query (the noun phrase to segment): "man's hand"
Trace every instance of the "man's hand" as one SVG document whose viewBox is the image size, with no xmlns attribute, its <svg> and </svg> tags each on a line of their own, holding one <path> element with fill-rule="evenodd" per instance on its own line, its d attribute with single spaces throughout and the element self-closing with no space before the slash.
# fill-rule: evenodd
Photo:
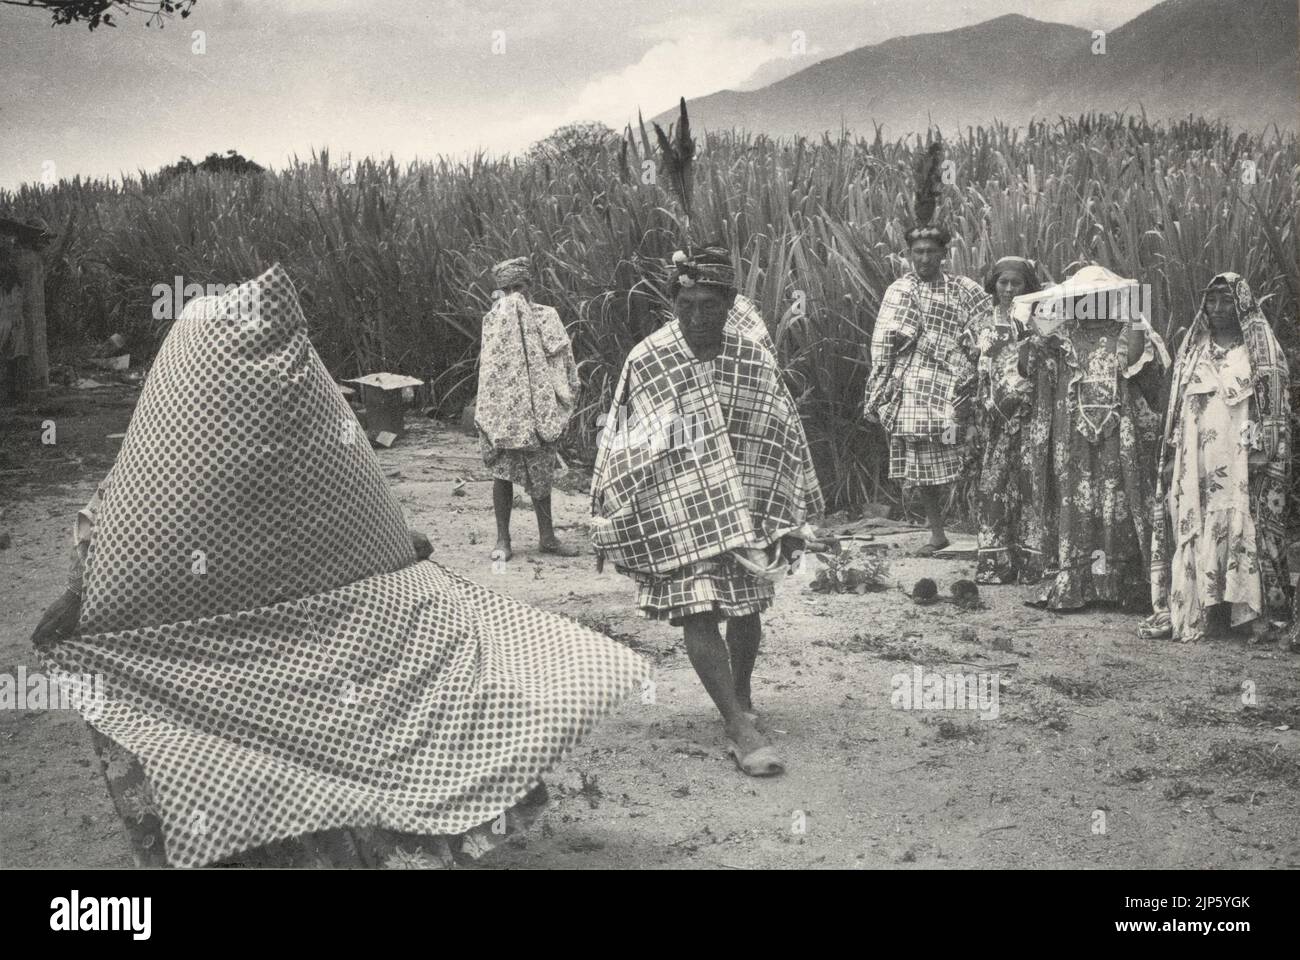
<svg viewBox="0 0 1300 960">
<path fill-rule="evenodd" d="M 81 595 L 70 590 L 66 590 L 63 595 L 46 610 L 31 637 L 32 644 L 39 651 L 47 651 L 59 643 L 74 638 L 77 634 L 81 608 Z"/>
<path fill-rule="evenodd" d="M 429 558 L 433 552 L 431 543 L 425 534 L 411 529 L 410 533 L 413 547 L 416 554 L 417 560 L 423 560 Z"/>
</svg>

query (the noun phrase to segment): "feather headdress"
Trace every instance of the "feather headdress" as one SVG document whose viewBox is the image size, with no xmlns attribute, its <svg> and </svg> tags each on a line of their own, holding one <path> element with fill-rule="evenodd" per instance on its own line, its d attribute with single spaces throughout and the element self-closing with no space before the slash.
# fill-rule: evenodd
<svg viewBox="0 0 1300 960">
<path fill-rule="evenodd" d="M 692 211 L 693 181 L 693 163 L 696 150 L 696 143 L 691 134 L 684 96 L 680 101 L 679 121 L 675 128 L 671 123 L 667 134 L 656 122 L 652 124 L 656 135 L 662 159 L 668 171 L 671 186 L 685 212 L 688 226 Z"/>
<path fill-rule="evenodd" d="M 942 169 L 944 161 L 944 147 L 941 139 L 936 138 L 918 158 L 914 169 L 915 183 L 915 194 L 913 204 L 915 224 L 904 237 L 909 245 L 920 239 L 933 239 L 943 246 L 947 246 L 950 240 L 950 234 L 944 226 L 932 223 L 938 203 L 942 195 Z"/>
</svg>

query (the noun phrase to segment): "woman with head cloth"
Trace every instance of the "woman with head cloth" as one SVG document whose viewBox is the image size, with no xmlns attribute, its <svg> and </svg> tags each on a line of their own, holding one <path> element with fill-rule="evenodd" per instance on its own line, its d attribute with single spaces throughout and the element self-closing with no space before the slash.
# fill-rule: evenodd
<svg viewBox="0 0 1300 960">
<path fill-rule="evenodd" d="M 996 301 L 992 312 L 977 326 L 976 337 L 980 353 L 977 408 L 983 444 L 980 475 L 976 493 L 976 515 L 978 526 L 977 583 L 1037 582 L 1042 576 L 1041 522 L 1035 522 L 1037 509 L 1030 494 L 1030 478 L 1021 448 L 1030 411 L 1032 384 L 1018 372 L 1019 344 L 1028 334 L 1028 327 L 1012 315 L 1011 304 L 1015 296 L 1037 292 L 1041 286 L 1038 264 L 1022 257 L 1010 256 L 999 259 L 989 271 L 984 288 Z"/>
<path fill-rule="evenodd" d="M 63 598 L 50 608 L 32 638 L 37 650 L 90 728 L 91 741 L 137 864 L 151 866 L 241 866 L 436 867 L 471 861 L 533 820 L 546 804 L 540 777 L 620 700 L 642 686 L 650 672 L 637 656 L 592 630 L 482 588 L 431 561 L 428 539 L 413 534 L 358 423 L 310 343 L 294 286 L 278 265 L 225 295 L 189 303 L 161 346 L 109 477 L 78 519 L 72 575 Z"/>
<path fill-rule="evenodd" d="M 498 537 L 490 558 L 500 563 L 512 559 L 510 525 L 515 483 L 524 487 L 532 498 L 538 525 L 540 553 L 571 557 L 579 554 L 576 548 L 560 543 L 553 529 L 551 493 L 557 462 L 558 442 L 576 406 L 579 384 L 571 343 L 556 310 L 531 300 L 532 273 L 527 257 L 520 257 L 498 263 L 493 269 L 495 303 L 483 319 L 476 415 L 482 457 L 494 476 L 493 498 Z"/>
<path fill-rule="evenodd" d="M 1286 357 L 1244 278 L 1226 272 L 1215 277 L 1203 293 L 1200 308 L 1177 354 L 1161 450 L 1151 565 L 1153 615 L 1141 626 L 1141 635 L 1189 642 L 1247 626 L 1259 637 L 1267 635 L 1271 621 L 1283 624 L 1290 616 L 1291 585 L 1287 566 L 1286 513 L 1291 468 L 1289 381 Z"/>
<path fill-rule="evenodd" d="M 1041 513 L 1040 528 L 1047 576 L 1037 602 L 1053 610 L 1079 610 L 1098 602 L 1134 610 L 1146 608 L 1149 592 L 1146 587 L 1154 496 L 1160 386 L 1169 361 L 1162 338 L 1151 326 L 1140 285 L 1098 265 L 1088 265 L 1064 281 L 1031 296 L 1035 332 L 1021 345 L 1021 373 L 1034 383 L 1022 451 L 1030 474 L 1030 501 Z"/>
</svg>

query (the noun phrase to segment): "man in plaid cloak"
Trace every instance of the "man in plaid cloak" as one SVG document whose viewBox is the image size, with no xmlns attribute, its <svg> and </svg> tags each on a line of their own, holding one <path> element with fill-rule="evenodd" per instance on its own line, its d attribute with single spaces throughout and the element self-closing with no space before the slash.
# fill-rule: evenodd
<svg viewBox="0 0 1300 960">
<path fill-rule="evenodd" d="M 822 497 L 798 411 L 783 382 L 765 326 L 751 302 L 738 296 L 729 251 L 710 246 L 691 252 L 677 251 L 668 270 L 675 317 L 632 349 L 616 389 L 614 407 L 600 436 L 593 486 L 593 541 L 601 561 L 607 558 L 638 583 L 638 606 L 645 616 L 682 626 L 690 661 L 723 717 L 730 753 L 742 771 L 754 777 L 782 773 L 785 764 L 760 732 L 751 697 L 751 678 L 761 637 L 760 613 L 773 601 L 775 583 L 812 533 L 807 521 L 823 513 Z M 719 631 L 719 620 L 727 620 L 725 643 Z"/>
<path fill-rule="evenodd" d="M 941 266 L 951 237 L 945 227 L 927 224 L 910 229 L 906 235 L 913 270 L 890 285 L 884 294 L 872 334 L 871 367 L 866 387 L 864 410 L 868 418 L 878 421 L 890 437 L 890 477 L 918 489 L 932 537 L 922 552 L 927 556 L 948 546 L 942 515 L 942 489 L 959 478 L 966 462 L 965 429 L 971 418 L 978 354 L 976 330 L 987 321 L 993 305 L 991 296 L 973 278 L 946 275 Z"/>
</svg>

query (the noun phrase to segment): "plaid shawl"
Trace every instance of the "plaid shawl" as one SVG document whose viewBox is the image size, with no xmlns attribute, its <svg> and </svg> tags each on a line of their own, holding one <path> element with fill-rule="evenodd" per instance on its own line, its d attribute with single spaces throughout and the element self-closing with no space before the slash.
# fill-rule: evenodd
<svg viewBox="0 0 1300 960">
<path fill-rule="evenodd" d="M 1237 314 L 1250 362 L 1252 394 L 1248 421 L 1254 425 L 1253 436 L 1242 438 L 1263 455 L 1262 462 L 1250 466 L 1250 508 L 1261 546 L 1258 555 L 1265 586 L 1276 592 L 1269 600 L 1270 616 L 1284 618 L 1291 581 L 1286 566 L 1286 515 L 1291 476 L 1289 374 L 1286 356 L 1244 277 L 1230 272 L 1215 276 L 1202 294 L 1201 305 L 1178 350 L 1159 456 L 1151 563 L 1152 602 L 1157 612 L 1167 609 L 1171 560 L 1176 542 L 1171 528 L 1165 467 L 1175 454 L 1175 434 L 1181 424 L 1187 385 L 1211 339 L 1204 303 L 1211 287 L 1227 284 L 1236 300 Z"/>
<path fill-rule="evenodd" d="M 976 333 L 992 310 L 993 300 L 980 284 L 968 277 L 941 274 L 939 280 L 930 284 L 912 272 L 891 284 L 884 294 L 872 334 L 871 367 L 866 387 L 865 410 L 876 415 L 890 436 L 938 442 L 968 410 L 964 409 L 975 389 L 977 352 Z"/>
<path fill-rule="evenodd" d="M 761 337 L 752 327 L 758 314 L 747 300 L 727 319 L 721 351 L 711 365 L 696 361 L 676 321 L 668 323 L 637 345 L 628 357 L 615 392 L 616 401 L 600 437 L 593 483 L 593 543 L 624 572 L 662 575 L 742 546 L 767 547 L 822 513 L 824 506 L 798 411 L 781 378 L 765 329 Z"/>
<path fill-rule="evenodd" d="M 756 340 L 775 358 L 777 354 L 777 350 L 771 338 L 766 325 L 756 305 L 750 300 L 742 295 L 737 295 L 727 318 L 725 327 L 740 336 Z"/>
<path fill-rule="evenodd" d="M 342 827 L 379 827 L 417 834 L 459 834 L 492 820 L 527 796 L 542 775 L 622 697 L 636 690 L 649 671 L 637 655 L 579 624 L 489 591 L 428 560 L 417 562 L 405 518 L 364 435 L 311 344 L 292 283 L 279 265 L 227 295 L 194 300 L 173 326 L 151 370 L 93 521 L 78 636 L 47 651 L 52 672 L 102 677 L 106 701 L 82 711 L 92 726 L 141 760 L 149 788 L 136 796 L 138 817 L 158 816 L 171 865 L 196 867 L 280 839 Z"/>
</svg>

